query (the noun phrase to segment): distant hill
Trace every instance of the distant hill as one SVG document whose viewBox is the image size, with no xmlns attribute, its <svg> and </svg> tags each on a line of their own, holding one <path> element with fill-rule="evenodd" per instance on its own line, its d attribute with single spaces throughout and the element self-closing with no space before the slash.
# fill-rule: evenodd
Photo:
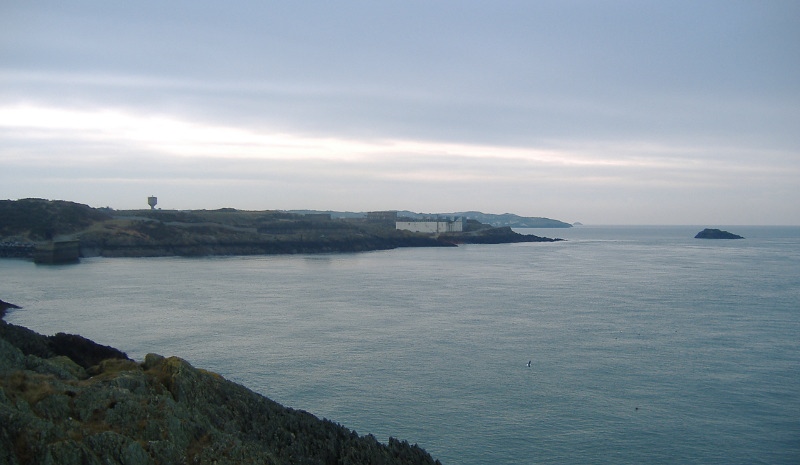
<svg viewBox="0 0 800 465">
<path fill-rule="evenodd" d="M 510 213 L 496 214 L 492 214 L 475 211 L 429 214 L 423 214 L 404 211 L 398 212 L 398 216 L 407 216 L 413 218 L 421 218 L 427 216 L 451 216 L 463 217 L 496 227 L 529 228 L 571 228 L 571 224 L 557 220 L 540 217 L 525 217 Z"/>
<path fill-rule="evenodd" d="M 99 209 L 95 209 L 83 204 L 60 200 L 49 200 L 34 198 L 15 200 L 0 200 L 0 237 L 17 237 L 30 240 L 49 240 L 60 235 L 72 234 L 87 228 L 97 222 L 111 219 L 111 215 L 107 212 Z"/>
<path fill-rule="evenodd" d="M 357 212 L 341 211 L 323 210 L 325 211 L 315 210 L 302 209 L 298 210 L 287 210 L 284 212 L 289 213 L 303 215 L 330 214 L 332 219 L 357 219 L 366 218 L 367 215 L 366 212 Z"/>
<path fill-rule="evenodd" d="M 397 211 L 398 217 L 404 217 L 418 219 L 429 217 L 463 217 L 496 227 L 529 228 L 569 228 L 573 225 L 562 221 L 540 217 L 525 217 L 510 213 L 496 214 L 492 214 L 475 211 L 440 213 L 421 213 L 405 210 Z M 305 214 L 312 214 L 323 213 L 330 214 L 332 218 L 366 218 L 366 212 L 348 212 L 305 210 L 292 210 L 288 213 Z"/>
</svg>

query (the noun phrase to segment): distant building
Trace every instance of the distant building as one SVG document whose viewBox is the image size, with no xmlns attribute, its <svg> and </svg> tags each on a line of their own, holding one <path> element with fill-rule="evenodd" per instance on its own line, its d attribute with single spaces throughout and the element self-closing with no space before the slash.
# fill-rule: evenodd
<svg viewBox="0 0 800 465">
<path fill-rule="evenodd" d="M 383 223 L 394 224 L 397 220 L 397 211 L 375 211 L 371 212 L 367 212 L 367 221 L 373 223 Z"/>
<path fill-rule="evenodd" d="M 149 196 L 148 199 L 148 204 L 151 208 L 151 210 L 154 209 L 157 204 L 157 197 L 155 196 Z"/>
<path fill-rule="evenodd" d="M 424 219 L 419 220 L 406 218 L 396 221 L 396 229 L 424 233 L 435 234 L 451 232 L 464 232 L 466 220 L 464 217 L 457 217 L 455 218 L 446 218 Z"/>
<path fill-rule="evenodd" d="M 330 213 L 308 213 L 303 215 L 304 218 L 313 221 L 330 221 L 332 218 Z"/>
</svg>

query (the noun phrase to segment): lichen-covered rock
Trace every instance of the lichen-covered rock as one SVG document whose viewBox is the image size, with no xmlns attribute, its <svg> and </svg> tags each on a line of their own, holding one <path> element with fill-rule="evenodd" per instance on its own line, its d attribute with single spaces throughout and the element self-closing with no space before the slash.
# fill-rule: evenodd
<svg viewBox="0 0 800 465">
<path fill-rule="evenodd" d="M 32 332 L 0 327 L 0 464 L 143 464 L 204 463 L 228 464 L 251 463 L 280 464 L 438 464 L 423 449 L 390 438 L 389 445 L 381 444 L 372 436 L 362 437 L 339 425 L 304 412 L 284 407 L 214 373 L 199 369 L 179 358 L 148 354 L 142 364 L 123 358 L 107 359 L 87 368 L 64 356 L 42 357 L 25 353 L 2 335 L 10 333 L 21 346 L 48 353 L 52 345 L 36 343 L 35 339 L 45 337 Z M 90 340 L 79 340 L 76 356 L 85 364 L 88 359 L 80 350 L 95 354 L 100 353 Z"/>
</svg>

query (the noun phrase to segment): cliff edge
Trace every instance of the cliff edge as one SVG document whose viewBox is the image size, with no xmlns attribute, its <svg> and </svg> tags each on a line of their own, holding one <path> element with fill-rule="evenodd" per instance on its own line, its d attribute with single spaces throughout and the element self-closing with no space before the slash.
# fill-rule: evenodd
<svg viewBox="0 0 800 465">
<path fill-rule="evenodd" d="M 234 464 L 248 463 L 271 464 L 439 464 L 418 446 L 391 438 L 383 445 L 370 435 L 363 437 L 344 427 L 306 412 L 285 407 L 211 372 L 196 368 L 181 358 L 148 354 L 142 363 L 131 360 L 122 352 L 75 335 L 44 336 L 0 320 L 0 464 L 172 464 L 195 463 Z"/>
</svg>

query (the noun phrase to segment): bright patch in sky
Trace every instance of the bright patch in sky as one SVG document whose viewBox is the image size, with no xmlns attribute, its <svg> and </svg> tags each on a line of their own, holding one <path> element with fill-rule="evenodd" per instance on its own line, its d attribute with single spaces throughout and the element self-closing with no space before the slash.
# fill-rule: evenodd
<svg viewBox="0 0 800 465">
<path fill-rule="evenodd" d="M 147 194 L 157 194 L 163 208 L 206 208 L 458 211 L 510 212 L 587 223 L 800 224 L 800 62 L 797 58 L 799 3 L 790 1 L 758 2 L 582 2 L 328 2 L 294 3 L 240 0 L 224 3 L 107 2 L 101 5 L 47 1 L 6 3 L 0 18 L 0 198 L 45 197 L 116 208 L 135 208 Z"/>
<path fill-rule="evenodd" d="M 613 167 L 666 168 L 690 165 L 697 165 L 698 161 L 671 158 L 678 150 L 678 155 L 695 155 L 699 148 L 680 148 L 643 144 L 611 145 L 573 149 L 544 149 L 406 140 L 349 140 L 246 130 L 231 127 L 210 125 L 161 115 L 157 116 L 140 115 L 116 110 L 87 111 L 31 106 L 0 106 L 0 129 L 15 130 L 9 136 L 30 139 L 66 139 L 78 141 L 108 141 L 175 156 L 190 157 L 276 159 L 291 160 L 312 159 L 347 162 L 381 157 L 424 156 L 440 158 L 469 158 L 514 160 L 542 165 L 588 167 Z"/>
</svg>

